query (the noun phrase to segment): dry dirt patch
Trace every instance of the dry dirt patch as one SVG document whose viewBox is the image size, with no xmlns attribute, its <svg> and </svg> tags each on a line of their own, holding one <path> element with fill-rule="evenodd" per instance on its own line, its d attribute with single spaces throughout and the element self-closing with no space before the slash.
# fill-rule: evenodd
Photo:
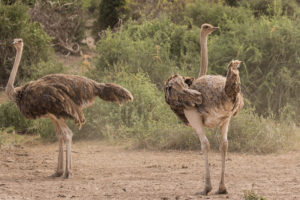
<svg viewBox="0 0 300 200">
<path fill-rule="evenodd" d="M 73 144 L 73 176 L 69 179 L 47 177 L 53 173 L 57 162 L 57 144 L 15 147 L 7 147 L 0 149 L 0 199 L 120 199 L 238 199 L 243 199 L 243 190 L 250 190 L 253 184 L 255 192 L 269 199 L 300 199 L 300 151 L 296 151 L 282 154 L 258 155 L 237 154 L 229 153 L 227 161 L 226 179 L 229 195 L 215 195 L 211 194 L 206 197 L 194 196 L 194 193 L 203 189 L 204 167 L 203 155 L 196 151 L 176 151 L 162 152 L 127 150 L 121 147 L 113 147 L 100 143 L 83 142 Z M 213 187 L 213 192 L 217 191 L 220 175 L 220 155 L 216 153 L 210 153 L 210 162 Z"/>
</svg>

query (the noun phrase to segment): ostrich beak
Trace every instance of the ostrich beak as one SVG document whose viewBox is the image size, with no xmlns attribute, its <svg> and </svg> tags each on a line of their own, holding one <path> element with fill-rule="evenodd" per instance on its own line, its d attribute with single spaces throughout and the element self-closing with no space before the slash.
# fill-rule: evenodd
<svg viewBox="0 0 300 200">
<path fill-rule="evenodd" d="M 213 29 L 214 31 L 219 29 L 219 27 L 213 27 Z"/>
</svg>

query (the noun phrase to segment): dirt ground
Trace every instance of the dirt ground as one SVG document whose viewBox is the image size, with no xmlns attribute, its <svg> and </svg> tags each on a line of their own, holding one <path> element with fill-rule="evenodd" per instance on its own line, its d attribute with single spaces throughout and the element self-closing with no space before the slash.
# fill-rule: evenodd
<svg viewBox="0 0 300 200">
<path fill-rule="evenodd" d="M 300 151 L 295 151 L 282 154 L 256 155 L 229 153 L 227 161 L 226 180 L 229 195 L 219 195 L 197 196 L 193 194 L 203 189 L 204 167 L 203 155 L 196 151 L 179 151 L 157 152 L 145 150 L 127 150 L 123 147 L 114 147 L 98 142 L 82 142 L 73 144 L 72 154 L 73 158 L 73 173 L 70 179 L 48 177 L 54 172 L 57 161 L 57 144 L 14 146 L 0 148 L 0 199 L 52 199 L 119 199 L 123 200 L 144 199 L 161 199 L 165 200 L 172 199 L 243 199 L 243 191 L 252 189 L 257 193 L 269 199 L 296 199 L 300 199 Z M 216 153 L 210 153 L 211 174 L 214 193 L 217 189 L 220 176 L 220 155 Z"/>
</svg>

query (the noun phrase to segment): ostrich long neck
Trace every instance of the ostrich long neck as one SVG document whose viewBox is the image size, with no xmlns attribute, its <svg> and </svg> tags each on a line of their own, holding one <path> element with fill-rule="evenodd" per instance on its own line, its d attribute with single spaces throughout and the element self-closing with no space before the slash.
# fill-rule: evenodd
<svg viewBox="0 0 300 200">
<path fill-rule="evenodd" d="M 207 71 L 208 65 L 208 60 L 207 43 L 207 37 L 206 35 L 201 33 L 200 39 L 201 49 L 201 62 L 200 71 L 198 77 L 205 75 Z"/>
<path fill-rule="evenodd" d="M 15 98 L 15 93 L 16 93 L 14 88 L 14 84 L 16 76 L 20 62 L 22 54 L 23 49 L 23 45 L 20 49 L 16 48 L 17 50 L 16 57 L 14 63 L 13 68 L 10 75 L 5 91 L 10 100 L 14 100 Z"/>
</svg>

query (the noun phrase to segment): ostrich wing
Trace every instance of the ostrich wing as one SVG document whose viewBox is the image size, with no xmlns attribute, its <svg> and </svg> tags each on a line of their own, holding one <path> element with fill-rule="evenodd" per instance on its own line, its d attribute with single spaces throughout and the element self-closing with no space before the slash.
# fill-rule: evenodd
<svg viewBox="0 0 300 200">
<path fill-rule="evenodd" d="M 184 109 L 190 107 L 195 107 L 202 104 L 202 95 L 199 91 L 195 90 L 189 88 L 189 85 L 191 85 L 194 79 L 189 77 L 185 77 L 178 75 L 173 75 L 166 81 L 164 89 L 165 95 L 165 100 L 170 106 L 173 111 L 179 118 L 181 120 L 187 125 L 189 124 L 187 119 L 186 118 L 184 113 Z"/>
</svg>

